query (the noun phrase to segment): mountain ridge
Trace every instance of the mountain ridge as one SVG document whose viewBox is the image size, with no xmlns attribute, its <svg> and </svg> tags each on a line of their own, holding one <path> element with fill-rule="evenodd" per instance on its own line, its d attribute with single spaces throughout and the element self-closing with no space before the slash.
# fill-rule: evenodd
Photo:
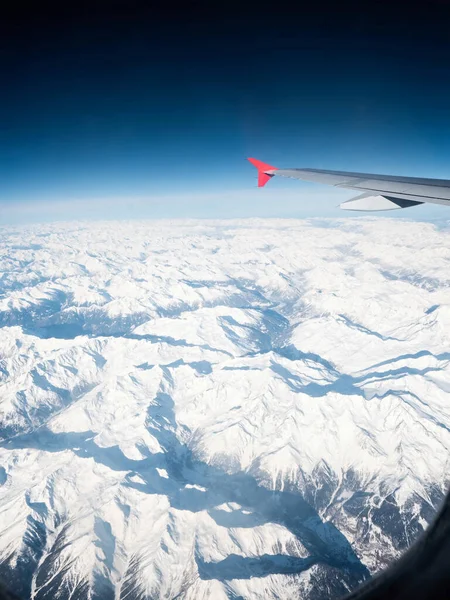
<svg viewBox="0 0 450 600">
<path fill-rule="evenodd" d="M 367 219 L 322 222 L 283 220 L 61 224 L 5 229 L 0 248 L 0 326 L 1 441 L 0 446 L 0 576 L 15 583 L 22 598 L 254 598 L 337 598 L 391 562 L 423 531 L 432 518 L 446 490 L 450 423 L 448 330 L 450 315 L 448 231 L 422 223 Z"/>
</svg>

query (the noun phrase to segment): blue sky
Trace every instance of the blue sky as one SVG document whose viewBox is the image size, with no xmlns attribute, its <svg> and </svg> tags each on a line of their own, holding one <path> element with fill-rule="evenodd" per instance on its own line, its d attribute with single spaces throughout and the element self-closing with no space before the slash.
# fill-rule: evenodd
<svg viewBox="0 0 450 600">
<path fill-rule="evenodd" d="M 127 20 L 114 13 L 69 19 L 64 14 L 56 19 L 31 20 L 19 33 L 10 27 L 4 73 L 4 91 L 0 104 L 5 123 L 0 141 L 0 218 L 2 222 L 72 218 L 291 216 L 343 216 L 335 205 L 355 194 L 317 185 L 275 179 L 263 190 L 255 190 L 256 174 L 245 158 L 252 155 L 280 167 L 310 167 L 450 178 L 449 39 L 441 18 L 425 24 L 423 14 L 410 14 L 407 22 L 385 21 L 381 10 L 369 19 L 352 15 L 311 13 L 299 23 L 273 16 L 269 27 L 253 14 L 217 20 L 207 13 L 178 15 L 178 22 L 164 13 L 132 14 Z M 439 207 L 420 207 L 401 212 L 402 216 L 425 218 L 446 213 Z"/>
</svg>

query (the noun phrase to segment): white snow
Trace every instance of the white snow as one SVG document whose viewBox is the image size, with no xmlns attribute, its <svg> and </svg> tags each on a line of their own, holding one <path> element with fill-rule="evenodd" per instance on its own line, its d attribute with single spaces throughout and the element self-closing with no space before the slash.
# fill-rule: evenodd
<svg viewBox="0 0 450 600">
<path fill-rule="evenodd" d="M 427 522 L 419 511 L 422 501 L 436 508 L 431 491 L 447 486 L 450 442 L 450 234 L 446 226 L 387 219 L 343 219 L 335 221 L 257 220 L 73 223 L 1 229 L 0 246 L 0 469 L 0 560 L 13 562 L 29 551 L 32 572 L 31 595 L 37 599 L 42 586 L 111 585 L 125 597 L 129 590 L 140 590 L 151 597 L 226 598 L 230 593 L 247 598 L 296 598 L 312 593 L 324 570 L 311 562 L 290 575 L 283 571 L 290 556 L 299 561 L 321 552 L 321 544 L 361 561 L 373 571 L 400 551 L 372 514 L 391 494 L 400 512 L 409 510 L 423 529 Z M 358 518 L 344 508 L 359 490 L 371 497 L 369 513 Z M 30 517 L 46 533 L 30 536 Z M 311 547 L 301 535 L 307 528 L 315 540 Z M 367 518 L 374 523 L 368 538 L 362 528 Z"/>
</svg>

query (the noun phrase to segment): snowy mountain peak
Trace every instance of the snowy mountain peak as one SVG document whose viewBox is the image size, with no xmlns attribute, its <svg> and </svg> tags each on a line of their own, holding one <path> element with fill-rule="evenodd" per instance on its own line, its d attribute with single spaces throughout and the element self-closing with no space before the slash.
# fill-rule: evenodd
<svg viewBox="0 0 450 600">
<path fill-rule="evenodd" d="M 383 219 L 342 219 L 334 222 L 282 220 L 62 224 L 3 229 L 0 245 L 0 577 L 12 583 L 22 598 L 42 599 L 253 598 L 336 598 L 396 558 L 429 523 L 447 485 L 450 420 L 450 294 L 448 230 L 427 224 Z"/>
</svg>

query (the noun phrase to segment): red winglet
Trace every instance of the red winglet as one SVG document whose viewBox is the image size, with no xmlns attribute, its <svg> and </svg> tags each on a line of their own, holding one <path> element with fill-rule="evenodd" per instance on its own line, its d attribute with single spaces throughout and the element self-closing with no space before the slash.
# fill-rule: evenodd
<svg viewBox="0 0 450 600">
<path fill-rule="evenodd" d="M 258 172 L 258 187 L 263 187 L 269 180 L 274 174 L 269 174 L 265 171 L 279 170 L 275 167 L 274 167 L 254 158 L 248 158 L 249 162 L 253 164 L 257 168 Z"/>
</svg>

